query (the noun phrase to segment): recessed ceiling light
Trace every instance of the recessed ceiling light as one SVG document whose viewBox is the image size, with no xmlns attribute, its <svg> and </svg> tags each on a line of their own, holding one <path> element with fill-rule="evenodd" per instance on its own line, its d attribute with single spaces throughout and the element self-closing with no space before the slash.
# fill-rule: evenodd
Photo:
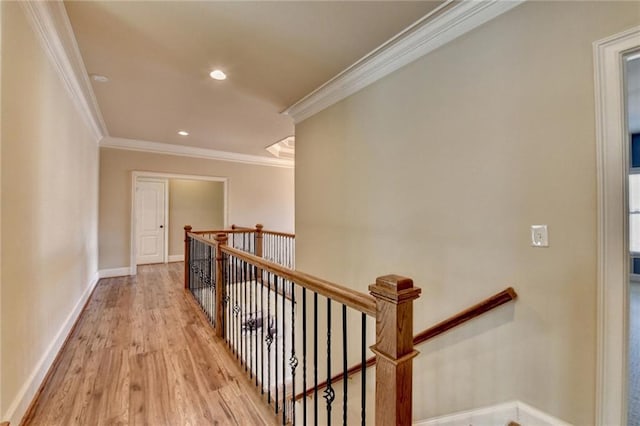
<svg viewBox="0 0 640 426">
<path fill-rule="evenodd" d="M 190 134 L 186 131 L 182 130 L 177 132 L 179 133 L 178 134 L 182 136 L 187 136 Z"/>
<path fill-rule="evenodd" d="M 109 80 L 109 78 L 103 75 L 93 74 L 92 73 L 91 77 L 94 81 L 102 83 L 108 82 Z"/>
<path fill-rule="evenodd" d="M 226 75 L 223 71 L 219 70 L 216 69 L 210 73 L 210 77 L 217 80 L 224 80 L 227 78 Z"/>
</svg>

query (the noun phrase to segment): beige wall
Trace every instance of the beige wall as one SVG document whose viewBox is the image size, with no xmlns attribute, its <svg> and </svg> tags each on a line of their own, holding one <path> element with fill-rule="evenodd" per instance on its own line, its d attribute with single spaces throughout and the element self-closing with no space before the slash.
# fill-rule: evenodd
<svg viewBox="0 0 640 426">
<path fill-rule="evenodd" d="M 148 153 L 105 148 L 101 148 L 100 155 L 99 268 L 104 269 L 127 267 L 130 262 L 131 179 L 131 171 L 144 171 L 203 176 L 228 177 L 228 223 L 249 226 L 262 222 L 266 228 L 292 232 L 294 225 L 294 186 L 292 169 L 252 165 L 187 157 Z"/>
<path fill-rule="evenodd" d="M 220 229 L 224 228 L 224 182 L 219 182 L 195 180 L 169 179 L 169 256 L 184 255 L 184 226 L 190 224 L 194 229 L 207 230 Z"/>
<path fill-rule="evenodd" d="M 580 426 L 594 423 L 596 352 L 596 179 L 592 42 L 640 23 L 640 2 L 528 2 L 296 126 L 296 262 L 299 269 L 364 290 L 379 274 L 396 273 L 414 278 L 424 293 L 417 303 L 415 329 L 420 330 L 512 284 L 519 294 L 519 300 L 420 347 L 414 374 L 414 418 L 418 419 L 518 399 Z M 549 224 L 551 247 L 542 249 L 530 247 L 529 228 L 533 224 Z"/>
<path fill-rule="evenodd" d="M 0 420 L 11 420 L 12 425 L 17 423 L 40 382 L 42 375 L 57 352 L 70 316 L 97 273 L 97 230 L 98 150 L 96 142 L 72 102 L 60 78 L 35 37 L 18 3 L 2 2 L 2 66 L 1 77 L 2 153 L 1 157 L 2 301 L 0 324 L 2 332 Z M 30 383 L 30 374 L 36 374 Z"/>
</svg>

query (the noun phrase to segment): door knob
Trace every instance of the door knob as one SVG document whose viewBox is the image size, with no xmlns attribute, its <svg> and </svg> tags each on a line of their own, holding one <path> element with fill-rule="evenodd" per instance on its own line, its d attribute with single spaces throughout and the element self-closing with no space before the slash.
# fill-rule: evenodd
<svg viewBox="0 0 640 426">
<path fill-rule="evenodd" d="M 161 230 L 164 226 L 162 225 L 160 225 Z"/>
</svg>

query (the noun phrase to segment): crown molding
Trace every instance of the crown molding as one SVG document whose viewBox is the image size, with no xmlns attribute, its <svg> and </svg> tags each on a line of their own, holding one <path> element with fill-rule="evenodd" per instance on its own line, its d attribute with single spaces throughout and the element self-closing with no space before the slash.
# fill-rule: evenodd
<svg viewBox="0 0 640 426">
<path fill-rule="evenodd" d="M 446 0 L 443 4 L 400 33 L 312 92 L 288 108 L 283 113 L 291 116 L 296 124 L 351 95 L 391 73 L 496 17 L 521 4 L 526 0 L 464 0 L 457 2 Z"/>
<path fill-rule="evenodd" d="M 108 134 L 101 112 L 99 108 L 70 22 L 62 0 L 55 1 L 21 1 L 20 3 L 43 47 L 63 81 L 73 101 L 98 142 Z"/>
<path fill-rule="evenodd" d="M 287 168 L 294 168 L 294 160 L 266 157 L 223 151 L 179 145 L 148 141 L 136 140 L 122 138 L 106 137 L 100 141 L 100 147 L 127 150 L 146 152 L 158 154 L 173 155 L 241 163 L 245 164 Z"/>
</svg>

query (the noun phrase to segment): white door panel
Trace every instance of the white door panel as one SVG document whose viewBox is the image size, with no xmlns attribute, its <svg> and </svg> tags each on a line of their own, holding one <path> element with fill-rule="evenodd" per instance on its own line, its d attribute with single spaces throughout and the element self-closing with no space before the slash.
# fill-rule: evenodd
<svg viewBox="0 0 640 426">
<path fill-rule="evenodd" d="M 166 181 L 151 181 L 139 180 L 136 186 L 136 220 L 137 264 L 161 263 L 164 262 L 165 242 L 165 201 Z"/>
</svg>

